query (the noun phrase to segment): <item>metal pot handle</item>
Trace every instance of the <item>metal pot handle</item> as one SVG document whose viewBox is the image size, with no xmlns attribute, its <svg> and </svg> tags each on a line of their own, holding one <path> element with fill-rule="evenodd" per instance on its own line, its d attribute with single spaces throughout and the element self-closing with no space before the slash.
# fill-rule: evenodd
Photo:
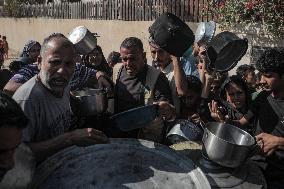
<svg viewBox="0 0 284 189">
<path fill-rule="evenodd" d="M 256 138 L 254 137 L 255 141 L 255 144 L 253 145 L 251 153 L 247 156 L 249 157 L 253 157 L 251 156 L 257 155 L 262 153 L 262 149 L 264 144 L 262 140 L 261 139 L 260 143 L 256 142 Z"/>
</svg>

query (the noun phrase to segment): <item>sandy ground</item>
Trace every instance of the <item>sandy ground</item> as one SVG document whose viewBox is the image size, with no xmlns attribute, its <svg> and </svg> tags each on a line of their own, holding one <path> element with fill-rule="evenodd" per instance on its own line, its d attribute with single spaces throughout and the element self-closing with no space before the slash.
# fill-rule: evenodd
<svg viewBox="0 0 284 189">
<path fill-rule="evenodd" d="M 4 62 L 4 68 L 7 68 L 11 62 L 19 57 L 20 53 L 12 49 L 13 50 L 9 50 L 8 60 L 7 58 Z"/>
</svg>

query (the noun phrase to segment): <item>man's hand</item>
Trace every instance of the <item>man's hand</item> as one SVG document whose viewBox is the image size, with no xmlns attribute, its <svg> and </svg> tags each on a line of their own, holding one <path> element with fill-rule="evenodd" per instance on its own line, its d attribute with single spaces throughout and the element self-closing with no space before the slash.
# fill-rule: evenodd
<svg viewBox="0 0 284 189">
<path fill-rule="evenodd" d="M 160 115 L 163 119 L 167 121 L 171 121 L 175 120 L 176 116 L 176 110 L 174 106 L 169 103 L 165 101 L 162 101 L 156 104 L 160 105 L 159 106 Z"/>
<path fill-rule="evenodd" d="M 109 140 L 104 133 L 95 129 L 91 128 L 86 128 L 82 129 L 78 129 L 71 132 L 71 143 L 78 146 L 87 146 L 95 144 L 109 143 Z"/>
<path fill-rule="evenodd" d="M 96 75 L 98 82 L 100 88 L 103 88 L 107 90 L 109 95 L 110 94 L 112 95 L 114 92 L 114 85 L 113 81 L 104 73 L 99 71 L 96 74 Z"/>
<path fill-rule="evenodd" d="M 170 55 L 170 57 L 172 61 L 173 64 L 180 63 L 180 61 L 179 57 L 173 56 L 175 55 Z"/>
<path fill-rule="evenodd" d="M 262 133 L 258 135 L 257 134 L 256 139 L 257 143 L 260 144 L 261 147 L 264 153 L 264 154 L 268 155 L 268 156 L 272 154 L 276 149 L 282 148 L 284 147 L 279 144 L 281 144 L 281 140 L 284 138 L 278 137 L 270 134 L 264 133 Z"/>
</svg>

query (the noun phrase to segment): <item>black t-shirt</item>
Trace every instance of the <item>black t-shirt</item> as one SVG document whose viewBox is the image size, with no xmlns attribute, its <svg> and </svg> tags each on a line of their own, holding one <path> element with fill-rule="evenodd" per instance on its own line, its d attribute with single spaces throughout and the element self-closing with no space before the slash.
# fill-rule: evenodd
<svg viewBox="0 0 284 189">
<path fill-rule="evenodd" d="M 280 137 L 284 137 L 284 99 L 274 99 L 270 92 L 262 91 L 256 98 L 253 102 L 251 108 L 245 116 L 246 119 L 249 120 L 255 116 L 256 120 L 256 135 L 257 135 L 263 132 L 276 136 Z M 267 157 L 266 158 L 267 165 L 265 174 L 268 178 L 279 179 L 284 179 L 284 150 L 276 150 L 273 154 Z"/>
<path fill-rule="evenodd" d="M 126 72 L 125 68 L 122 68 L 121 73 L 119 79 L 116 84 L 115 111 L 117 113 L 131 109 L 136 108 L 140 106 L 144 106 L 144 94 L 145 90 L 144 88 L 146 80 L 146 74 L 149 66 L 145 66 L 145 68 L 142 72 L 135 76 L 131 76 Z M 169 84 L 167 79 L 163 73 L 160 73 L 156 82 L 154 90 L 154 101 L 158 102 L 159 101 L 167 100 L 171 102 L 172 99 Z"/>
<path fill-rule="evenodd" d="M 7 83 L 13 75 L 12 72 L 6 69 L 0 69 L 0 90 L 4 90 L 3 89 Z"/>
<path fill-rule="evenodd" d="M 263 132 L 271 134 L 276 136 L 283 137 L 284 137 L 284 117 L 283 119 L 284 113 L 284 99 L 274 99 L 270 93 L 266 91 L 262 91 L 256 98 L 253 102 L 250 109 L 246 115 L 245 116 L 246 119 L 249 120 L 254 116 L 256 117 L 257 121 L 256 135 L 261 133 Z"/>
</svg>

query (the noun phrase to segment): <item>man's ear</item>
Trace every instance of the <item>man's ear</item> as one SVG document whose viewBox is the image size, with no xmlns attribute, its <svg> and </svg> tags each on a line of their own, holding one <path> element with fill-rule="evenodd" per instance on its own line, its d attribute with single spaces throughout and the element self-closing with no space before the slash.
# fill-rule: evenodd
<svg viewBox="0 0 284 189">
<path fill-rule="evenodd" d="M 42 62 L 42 57 L 40 56 L 37 57 L 38 69 L 40 69 Z"/>
</svg>

